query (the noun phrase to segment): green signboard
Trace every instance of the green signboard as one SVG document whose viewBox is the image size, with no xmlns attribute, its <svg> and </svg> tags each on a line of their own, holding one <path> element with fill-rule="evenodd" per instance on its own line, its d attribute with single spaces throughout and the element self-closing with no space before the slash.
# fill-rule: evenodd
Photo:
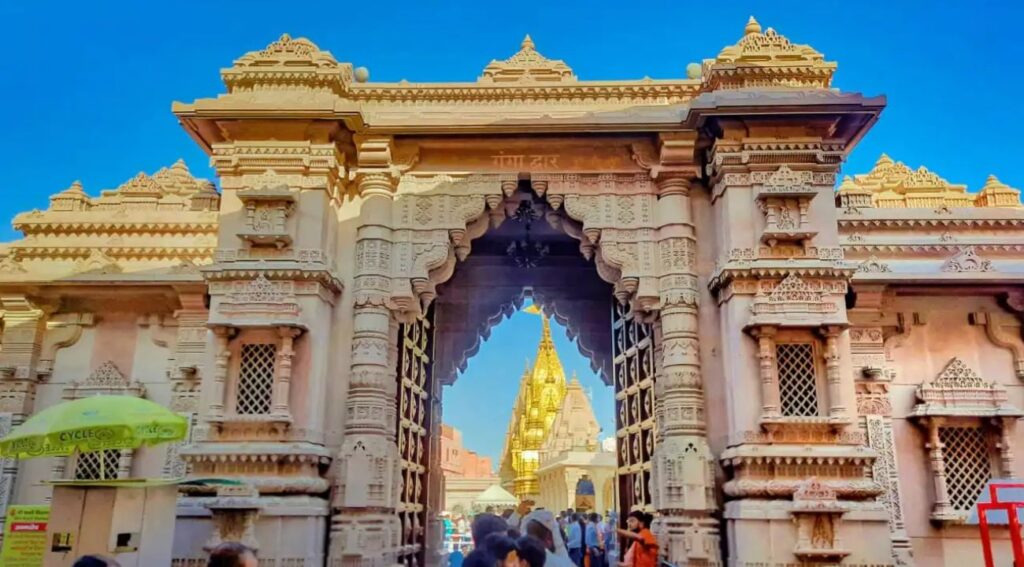
<svg viewBox="0 0 1024 567">
<path fill-rule="evenodd" d="M 38 567 L 42 565 L 47 546 L 47 527 L 50 511 L 50 506 L 23 506 L 9 506 L 4 529 L 3 547 L 0 551 L 0 565 L 7 567 Z"/>
</svg>

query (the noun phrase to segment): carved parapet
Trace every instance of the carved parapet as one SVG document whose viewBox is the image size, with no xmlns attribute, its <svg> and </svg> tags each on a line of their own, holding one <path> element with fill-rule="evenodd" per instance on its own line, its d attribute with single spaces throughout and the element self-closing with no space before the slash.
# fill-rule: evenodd
<svg viewBox="0 0 1024 567">
<path fill-rule="evenodd" d="M 944 417 L 1018 418 L 1024 416 L 1024 412 L 1009 403 L 1006 389 L 998 383 L 985 381 L 960 359 L 953 357 L 934 380 L 921 384 L 916 391 L 918 401 L 909 417 L 913 418 Z"/>
<path fill-rule="evenodd" d="M 824 56 L 809 46 L 794 44 L 770 27 L 763 31 L 760 25 L 752 16 L 745 29 L 744 36 L 734 45 L 726 47 L 713 59 L 708 59 L 703 62 L 702 76 L 704 88 L 709 90 L 776 87 L 828 88 L 837 63 L 824 61 Z"/>
<path fill-rule="evenodd" d="M 209 326 L 226 325 L 236 327 L 292 326 L 306 328 L 300 316 L 301 311 L 296 294 L 297 283 L 293 281 L 271 281 L 262 273 L 258 273 L 256 277 L 248 281 L 210 282 L 210 291 L 214 299 L 214 305 L 210 315 Z M 304 282 L 317 286 L 316 282 Z"/>
<path fill-rule="evenodd" d="M 878 455 L 873 449 L 859 445 L 805 445 L 789 444 L 759 445 L 748 444 L 728 448 L 721 455 L 722 466 L 730 473 L 731 479 L 723 485 L 723 491 L 729 498 L 755 498 L 790 499 L 809 477 L 818 477 L 822 484 L 835 491 L 837 498 L 844 500 L 864 500 L 874 498 L 883 492 L 883 488 L 875 481 L 865 476 L 865 470 L 873 465 Z"/>
<path fill-rule="evenodd" d="M 747 328 L 765 325 L 784 327 L 815 327 L 829 325 L 847 325 L 845 313 L 839 309 L 835 298 L 845 292 L 845 281 L 805 280 L 794 274 L 790 274 L 770 288 L 771 282 L 762 282 L 751 308 L 753 314 Z"/>
<path fill-rule="evenodd" d="M 321 446 L 295 442 L 246 441 L 242 442 L 204 442 L 182 448 L 178 454 L 191 467 L 190 478 L 224 478 L 241 481 L 254 488 L 261 494 L 321 494 L 329 488 L 329 481 L 321 475 L 331 460 L 329 451 Z M 186 486 L 181 489 L 190 494 L 208 494 L 215 487 L 205 486 Z"/>
</svg>

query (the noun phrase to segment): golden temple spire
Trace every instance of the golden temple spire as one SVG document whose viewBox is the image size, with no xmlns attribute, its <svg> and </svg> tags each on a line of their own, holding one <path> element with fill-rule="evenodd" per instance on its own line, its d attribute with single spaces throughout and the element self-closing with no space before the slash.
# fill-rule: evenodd
<svg viewBox="0 0 1024 567">
<path fill-rule="evenodd" d="M 529 34 L 526 34 L 521 44 L 521 50 L 535 50 L 535 45 Z"/>
<path fill-rule="evenodd" d="M 534 304 L 523 310 L 528 313 L 540 315 L 542 324 L 536 355 L 531 368 L 529 364 L 521 379 L 519 392 L 510 421 L 506 448 L 502 460 L 501 473 L 503 484 L 519 498 L 537 494 L 539 486 L 536 472 L 540 462 L 539 452 L 548 436 L 566 395 L 567 385 L 566 376 L 554 344 L 548 317 Z"/>
</svg>

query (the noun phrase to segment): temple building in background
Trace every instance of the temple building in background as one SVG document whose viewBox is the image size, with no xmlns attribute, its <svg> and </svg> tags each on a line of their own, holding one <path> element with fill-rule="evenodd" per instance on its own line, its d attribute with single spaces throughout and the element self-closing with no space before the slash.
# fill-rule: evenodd
<svg viewBox="0 0 1024 567">
<path fill-rule="evenodd" d="M 594 372 L 615 391 L 615 452 L 602 452 L 587 397 L 565 377 L 545 319 L 537 358 L 523 378 L 499 475 L 516 493 L 556 507 L 582 492 L 596 507 L 650 511 L 665 560 L 685 567 L 980 565 L 978 528 L 965 522 L 990 479 L 1024 477 L 1024 338 L 1024 214 L 1019 191 L 979 171 L 973 188 L 883 155 L 869 172 L 843 172 L 848 157 L 883 114 L 887 99 L 858 93 L 884 84 L 834 85 L 837 63 L 755 20 L 720 29 L 705 18 L 693 21 L 721 38 L 698 64 L 669 49 L 658 54 L 679 64 L 676 79 L 603 80 L 579 77 L 567 62 L 545 57 L 530 38 L 461 83 L 382 82 L 307 39 L 287 35 L 249 51 L 222 70 L 223 92 L 171 106 L 185 133 L 210 157 L 217 183 L 196 179 L 183 163 L 132 176 L 119 187 L 24 187 L 17 191 L 58 191 L 13 219 L 21 238 L 0 246 L 0 435 L 63 400 L 109 394 L 144 397 L 188 416 L 193 426 L 186 442 L 102 454 L 122 478 L 192 478 L 180 488 L 175 524 L 160 535 L 173 542 L 171 567 L 205 566 L 206 548 L 233 539 L 259 548 L 260 564 L 276 567 L 432 567 L 444 565 L 443 533 L 444 457 L 443 394 L 498 323 L 530 302 L 563 326 Z M 97 458 L 71 456 L 0 462 L 0 518 L 11 504 L 47 504 L 54 479 L 95 478 Z M 1010 564 L 1007 528 L 995 526 L 997 564 Z M 614 506 L 596 500 L 608 492 L 602 466 L 615 459 Z M 992 89 L 951 80 L 951 88 L 971 88 L 978 105 L 993 104 Z M 978 136 L 951 144 L 985 144 L 984 128 L 1013 127 L 1012 108 L 1003 124 L 977 124 Z M 970 108 L 952 110 L 936 120 L 971 120 Z M 874 65 L 902 66 L 910 56 L 880 57 Z M 50 147 L 56 165 L 69 148 Z"/>
<path fill-rule="evenodd" d="M 565 373 L 552 339 L 549 319 L 534 305 L 525 310 L 540 315 L 542 326 L 541 337 L 533 363 L 528 365 L 520 380 L 520 386 L 510 419 L 500 469 L 502 485 L 521 500 L 532 499 L 539 506 L 552 510 L 563 510 L 570 507 L 604 511 L 613 507 L 616 462 L 614 452 L 605 451 L 599 439 L 601 429 L 595 417 L 590 399 L 575 376 L 567 383 Z"/>
</svg>

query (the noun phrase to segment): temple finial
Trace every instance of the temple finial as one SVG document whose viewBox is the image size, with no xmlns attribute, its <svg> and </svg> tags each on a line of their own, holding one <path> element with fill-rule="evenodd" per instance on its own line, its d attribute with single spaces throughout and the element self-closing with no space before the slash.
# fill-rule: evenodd
<svg viewBox="0 0 1024 567">
<path fill-rule="evenodd" d="M 886 165 L 890 165 L 894 163 L 892 159 L 885 153 L 882 153 L 875 165 L 875 167 Z"/>
<path fill-rule="evenodd" d="M 521 50 L 535 50 L 535 45 L 529 34 L 526 34 L 521 44 Z"/>
<path fill-rule="evenodd" d="M 762 29 L 755 17 L 751 15 L 745 28 L 745 35 L 752 35 L 761 33 Z"/>
</svg>

